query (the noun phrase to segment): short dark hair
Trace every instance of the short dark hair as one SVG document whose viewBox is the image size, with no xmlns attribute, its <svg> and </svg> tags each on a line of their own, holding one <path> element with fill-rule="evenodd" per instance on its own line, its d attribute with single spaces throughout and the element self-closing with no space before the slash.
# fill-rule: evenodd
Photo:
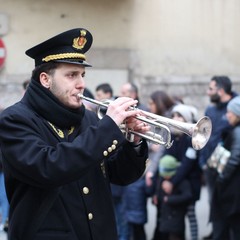
<svg viewBox="0 0 240 240">
<path fill-rule="evenodd" d="M 130 91 L 135 92 L 138 96 L 138 88 L 136 84 L 135 86 L 135 84 L 130 82 L 129 85 L 130 83 L 131 89 Z"/>
<path fill-rule="evenodd" d="M 111 84 L 105 83 L 101 84 L 100 84 L 96 87 L 96 91 L 100 91 L 101 90 L 105 93 L 110 93 L 112 97 L 113 95 L 113 90 L 111 86 L 109 85 Z"/>
<path fill-rule="evenodd" d="M 35 68 L 32 72 L 32 78 L 37 81 L 39 81 L 39 77 L 42 72 L 46 72 L 47 74 L 52 75 L 54 73 L 55 69 L 57 69 L 62 63 L 53 62 L 49 62 L 49 63 L 42 64 L 36 67 Z"/>
<path fill-rule="evenodd" d="M 211 81 L 215 81 L 216 82 L 216 86 L 219 88 L 225 89 L 224 90 L 227 94 L 231 94 L 232 90 L 232 83 L 229 77 L 227 76 L 221 75 L 223 76 L 213 76 L 211 80 Z"/>
<path fill-rule="evenodd" d="M 85 88 L 83 94 L 85 96 L 89 98 L 95 99 L 94 98 L 94 96 L 90 90 L 91 89 Z"/>
<path fill-rule="evenodd" d="M 22 84 L 24 90 L 26 90 L 30 82 L 30 80 L 25 80 Z"/>
</svg>

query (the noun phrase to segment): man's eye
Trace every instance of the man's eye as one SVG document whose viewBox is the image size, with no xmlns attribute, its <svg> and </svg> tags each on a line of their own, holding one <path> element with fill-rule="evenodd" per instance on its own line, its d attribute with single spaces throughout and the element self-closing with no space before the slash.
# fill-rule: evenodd
<svg viewBox="0 0 240 240">
<path fill-rule="evenodd" d="M 72 78 L 73 77 L 77 74 L 74 73 L 71 73 L 67 75 Z"/>
</svg>

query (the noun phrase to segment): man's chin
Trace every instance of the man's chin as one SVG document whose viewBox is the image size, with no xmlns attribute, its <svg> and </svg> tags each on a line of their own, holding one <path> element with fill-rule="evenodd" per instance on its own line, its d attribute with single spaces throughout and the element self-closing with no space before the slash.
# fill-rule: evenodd
<svg viewBox="0 0 240 240">
<path fill-rule="evenodd" d="M 217 96 L 213 97 L 211 97 L 210 100 L 212 103 L 216 103 L 216 104 L 220 102 L 220 98 Z"/>
<path fill-rule="evenodd" d="M 72 103 L 67 106 L 72 109 L 77 109 L 81 107 L 82 106 L 82 102 L 76 102 L 78 103 L 74 102 L 76 103 Z"/>
</svg>

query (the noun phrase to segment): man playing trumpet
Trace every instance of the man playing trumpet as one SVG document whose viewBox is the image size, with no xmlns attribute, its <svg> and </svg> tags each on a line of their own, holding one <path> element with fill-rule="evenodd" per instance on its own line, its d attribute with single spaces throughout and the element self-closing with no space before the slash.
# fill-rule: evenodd
<svg viewBox="0 0 240 240">
<path fill-rule="evenodd" d="M 3 154 L 3 162 L 7 195 L 10 203 L 9 228 L 9 239 L 40 240 L 61 240 L 117 240 L 117 234 L 109 182 L 121 185 L 126 185 L 138 179 L 144 173 L 148 150 L 146 141 L 138 136 L 134 137 L 133 142 L 127 141 L 118 126 L 123 122 L 127 123 L 128 128 L 144 133 L 150 128 L 144 123 L 136 119 L 136 115 L 141 114 L 139 110 L 127 111 L 138 101 L 125 97 L 119 98 L 109 104 L 106 114 L 100 121 L 95 114 L 85 108 L 79 95 L 83 93 L 85 85 L 84 79 L 85 73 L 85 68 L 90 66 L 86 61 L 85 54 L 92 45 L 92 35 L 87 29 L 77 28 L 62 33 L 41 43 L 25 52 L 26 54 L 35 60 L 35 68 L 32 73 L 32 79 L 21 101 L 8 108 L 1 114 L 0 125 L 0 142 Z"/>
</svg>

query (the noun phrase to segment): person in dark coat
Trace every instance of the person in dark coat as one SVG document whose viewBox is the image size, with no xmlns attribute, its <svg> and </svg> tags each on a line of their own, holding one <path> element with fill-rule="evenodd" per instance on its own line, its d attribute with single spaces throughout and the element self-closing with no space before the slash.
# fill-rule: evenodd
<svg viewBox="0 0 240 240">
<path fill-rule="evenodd" d="M 147 186 L 145 180 L 145 175 L 143 175 L 140 179 L 133 183 L 127 186 L 125 189 L 123 197 L 123 201 L 125 206 L 125 210 L 124 214 L 129 226 L 129 232 L 132 236 L 131 240 L 146 240 L 146 233 L 144 227 L 148 220 L 147 203 L 148 198 L 153 195 L 154 191 L 154 186 Z"/>
<path fill-rule="evenodd" d="M 178 184 L 186 178 L 190 183 L 192 193 L 192 197 L 191 202 L 189 202 L 187 214 L 191 233 L 191 240 L 198 240 L 198 226 L 196 214 L 196 202 L 200 199 L 201 181 L 201 170 L 198 164 L 198 152 L 193 148 L 192 143 L 192 138 L 182 132 L 172 129 L 172 136 L 173 144 L 171 148 L 165 150 L 165 154 L 173 155 L 177 160 L 181 162 L 181 166 L 177 170 L 175 175 L 168 181 L 164 181 L 163 184 L 165 186 L 165 190 L 169 193 L 171 192 L 174 186 Z M 196 118 L 197 112 L 194 106 L 182 104 L 179 104 L 172 108 L 172 118 L 177 121 L 192 124 L 196 122 Z"/>
<path fill-rule="evenodd" d="M 237 96 L 236 92 L 232 91 L 232 83 L 231 79 L 227 76 L 221 75 L 212 77 L 208 85 L 207 94 L 211 103 L 205 110 L 205 115 L 211 119 L 212 123 L 212 128 L 211 135 L 208 142 L 204 148 L 199 151 L 199 164 L 203 172 L 204 182 L 207 188 L 209 204 L 211 203 L 212 199 L 213 190 L 215 185 L 216 177 L 216 173 L 215 169 L 208 165 L 208 161 L 212 154 L 218 143 L 222 142 L 223 138 L 228 135 L 232 128 L 228 122 L 226 117 L 227 105 L 231 99 Z M 213 235 L 211 230 L 210 234 L 206 235 L 202 240 L 211 240 Z"/>
<path fill-rule="evenodd" d="M 129 111 L 130 106 L 137 104 L 137 101 L 130 98 L 119 98 L 109 104 L 106 114 L 100 121 L 94 112 L 86 110 L 79 95 L 83 93 L 85 85 L 84 79 L 85 68 L 90 66 L 86 61 L 85 53 L 92 45 L 92 35 L 88 30 L 81 28 L 75 28 L 57 35 L 26 51 L 26 54 L 35 60 L 35 68 L 32 73 L 32 79 L 22 99 L 2 112 L 0 120 L 0 141 L 3 157 L 3 164 L 7 195 L 10 203 L 9 224 L 9 240 L 23 239 L 28 240 L 117 240 L 117 234 L 110 186 L 110 182 L 115 184 L 126 185 L 136 181 L 144 173 L 148 152 L 147 144 L 145 140 L 135 136 L 133 142 L 129 142 L 121 132 L 119 126 L 126 118 L 127 126 L 143 133 L 149 131 L 149 127 L 135 118 L 139 111 Z"/>
<path fill-rule="evenodd" d="M 174 176 L 180 164 L 176 158 L 171 155 L 165 155 L 160 159 L 159 168 L 160 182 L 159 186 L 160 186 L 158 194 L 160 202 L 161 209 L 160 222 L 160 231 L 166 234 L 163 240 L 185 240 L 185 218 L 187 211 L 187 207 L 192 197 L 191 188 L 189 181 L 185 179 L 173 187 L 171 193 L 168 193 L 165 189 L 164 185 L 160 184 L 164 181 L 170 181 Z"/>
<path fill-rule="evenodd" d="M 240 96 L 234 98 L 228 103 L 227 108 L 227 118 L 233 129 L 223 142 L 223 147 L 230 152 L 230 156 L 222 172 L 220 171 L 216 181 L 211 207 L 211 218 L 213 225 L 213 239 L 216 240 L 228 239 L 231 240 L 240 240 L 240 193 L 239 189 L 240 177 L 240 114 Z"/>
</svg>

